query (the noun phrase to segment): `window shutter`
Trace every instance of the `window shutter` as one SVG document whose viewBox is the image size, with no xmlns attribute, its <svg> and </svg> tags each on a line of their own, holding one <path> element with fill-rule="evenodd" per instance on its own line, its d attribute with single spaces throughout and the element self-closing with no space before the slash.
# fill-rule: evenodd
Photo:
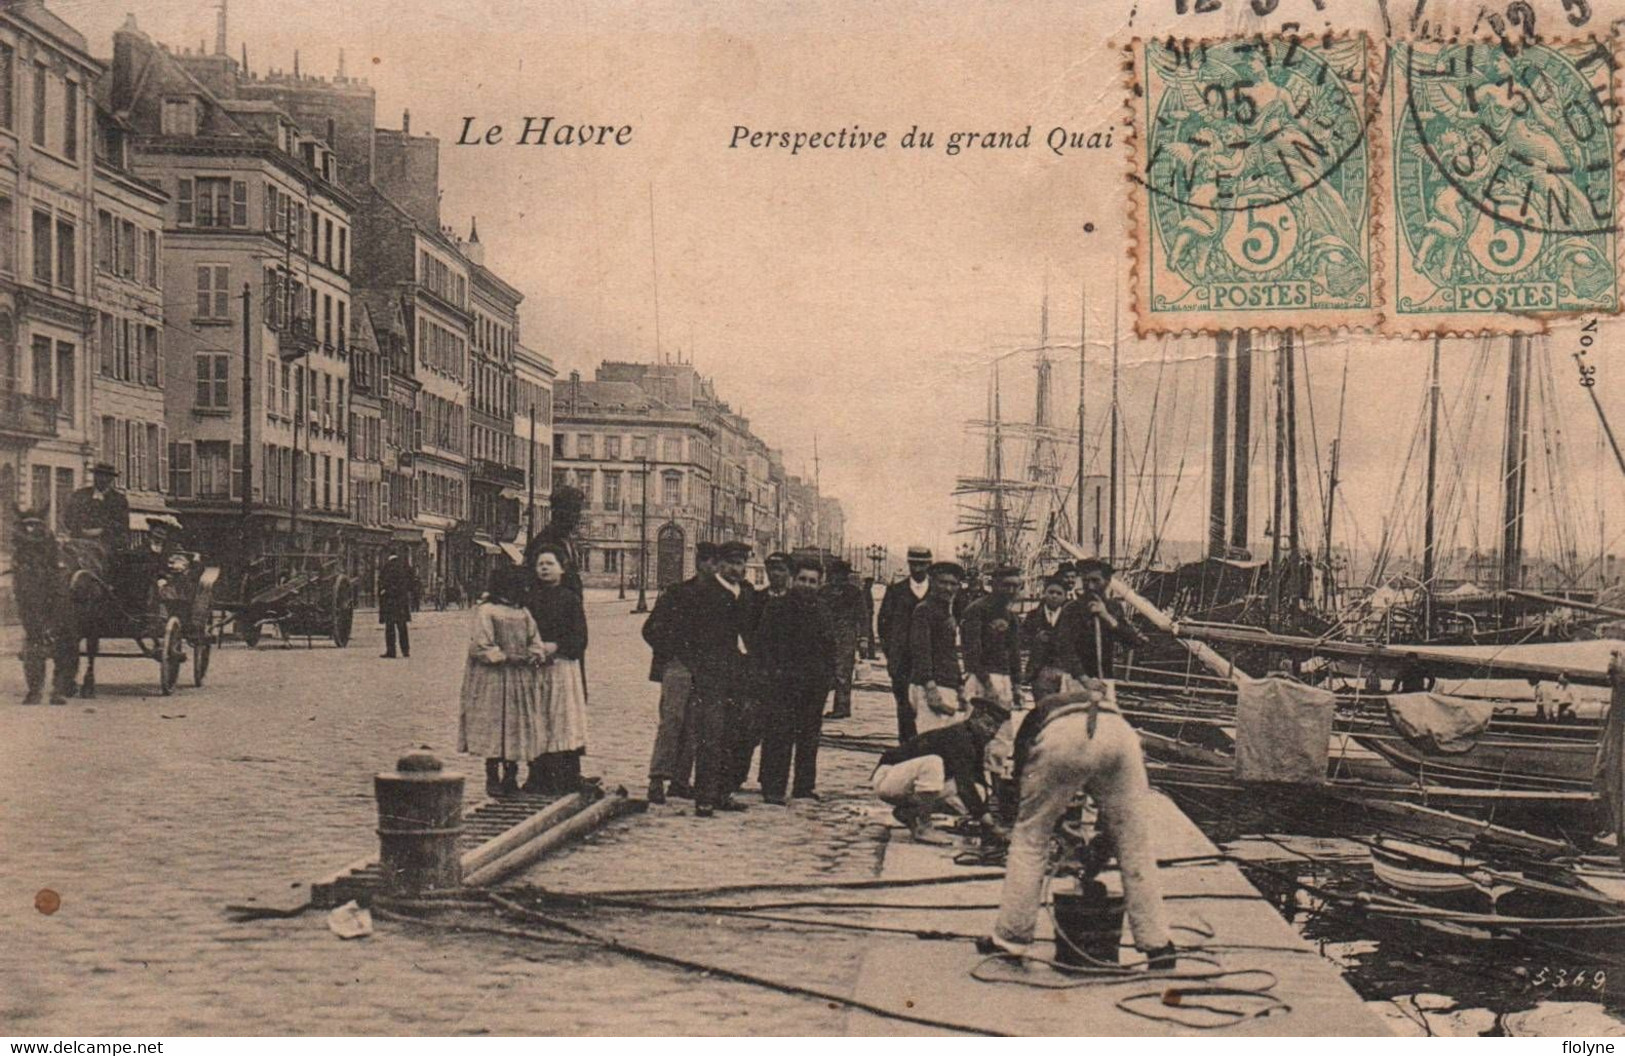
<svg viewBox="0 0 1625 1056">
<path fill-rule="evenodd" d="M 232 226 L 244 228 L 248 227 L 248 214 L 247 185 L 245 181 L 235 179 L 232 184 Z"/>
<path fill-rule="evenodd" d="M 244 449 L 240 443 L 232 443 L 231 448 L 231 497 L 235 499 L 242 499 L 244 483 Z"/>
<path fill-rule="evenodd" d="M 167 440 L 167 428 L 162 425 L 158 425 L 158 475 L 157 488 L 162 491 L 172 491 L 170 484 L 170 453 L 172 449 Z"/>
<path fill-rule="evenodd" d="M 192 178 L 181 178 L 178 182 L 177 207 L 177 222 L 181 225 L 191 225 L 194 221 L 194 207 L 193 196 L 194 184 Z"/>
<path fill-rule="evenodd" d="M 162 345 L 162 333 L 161 328 L 155 326 L 152 330 L 153 340 L 153 352 L 156 374 L 156 386 L 161 389 L 165 386 L 166 366 L 166 359 Z"/>
</svg>

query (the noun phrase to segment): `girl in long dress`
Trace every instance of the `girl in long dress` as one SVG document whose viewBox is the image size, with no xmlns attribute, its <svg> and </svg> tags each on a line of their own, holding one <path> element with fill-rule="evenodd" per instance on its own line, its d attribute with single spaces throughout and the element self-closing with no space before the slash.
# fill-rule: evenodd
<svg viewBox="0 0 1625 1056">
<path fill-rule="evenodd" d="M 517 793 L 518 762 L 533 759 L 543 751 L 537 704 L 540 690 L 540 667 L 551 653 L 524 604 L 529 584 L 525 570 L 509 565 L 494 572 L 487 600 L 476 607 L 471 620 L 471 637 L 461 695 L 459 751 L 485 756 L 486 790 L 489 795 Z"/>
<path fill-rule="evenodd" d="M 533 575 L 527 606 L 543 643 L 550 649 L 550 659 L 542 674 L 539 693 L 537 757 L 533 761 L 525 790 L 553 794 L 567 794 L 578 790 L 581 782 L 581 760 L 587 741 L 586 689 L 582 664 L 588 641 L 588 630 L 581 596 L 565 584 L 567 557 L 556 545 L 547 544 L 533 551 Z"/>
</svg>

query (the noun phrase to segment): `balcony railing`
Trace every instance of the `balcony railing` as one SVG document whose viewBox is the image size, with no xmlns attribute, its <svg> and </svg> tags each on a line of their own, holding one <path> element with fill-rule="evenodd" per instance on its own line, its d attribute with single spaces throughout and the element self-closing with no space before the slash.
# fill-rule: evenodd
<svg viewBox="0 0 1625 1056">
<path fill-rule="evenodd" d="M 0 431 L 37 437 L 57 437 L 57 400 L 13 391 L 0 392 Z"/>
<path fill-rule="evenodd" d="M 277 332 L 280 357 L 285 360 L 296 359 L 315 351 L 319 344 L 313 317 L 304 313 L 289 314 L 284 311 L 274 310 L 268 312 L 268 324 Z"/>
<path fill-rule="evenodd" d="M 524 470 L 487 459 L 473 459 L 473 475 L 476 480 L 507 486 L 523 486 L 526 480 Z"/>
</svg>

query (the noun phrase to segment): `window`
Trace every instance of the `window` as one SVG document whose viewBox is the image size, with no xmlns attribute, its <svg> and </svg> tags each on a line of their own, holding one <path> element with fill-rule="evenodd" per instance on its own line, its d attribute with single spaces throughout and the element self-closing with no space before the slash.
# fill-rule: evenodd
<svg viewBox="0 0 1625 1056">
<path fill-rule="evenodd" d="M 337 347 L 342 352 L 347 348 L 347 330 L 348 324 L 346 303 L 340 299 L 337 303 Z"/>
<path fill-rule="evenodd" d="M 52 467 L 35 465 L 31 470 L 31 506 L 33 511 L 50 523 L 55 523 L 52 514 Z"/>
<path fill-rule="evenodd" d="M 280 407 L 281 413 L 285 418 L 291 414 L 291 370 L 289 364 L 282 364 L 280 370 Z"/>
<path fill-rule="evenodd" d="M 666 437 L 663 442 L 663 456 L 665 461 L 672 462 L 682 462 L 683 446 L 682 437 Z"/>
<path fill-rule="evenodd" d="M 99 317 L 98 341 L 99 361 L 99 372 L 102 376 L 111 377 L 115 376 L 116 364 L 115 352 L 114 319 L 110 314 L 103 312 Z"/>
<path fill-rule="evenodd" d="M 330 268 L 333 264 L 334 225 L 332 219 L 324 219 L 323 223 L 325 244 L 324 255 L 324 261 Z"/>
<path fill-rule="evenodd" d="M 176 199 L 177 205 L 177 222 L 182 225 L 190 225 L 194 223 L 195 212 L 194 199 L 194 181 L 190 178 L 182 178 L 178 180 Z"/>
<path fill-rule="evenodd" d="M 160 350 L 158 328 L 153 325 L 142 325 L 143 354 L 142 358 L 143 370 L 142 383 L 156 387 L 162 387 L 164 382 L 163 361 Z"/>
<path fill-rule="evenodd" d="M 122 277 L 134 279 L 136 275 L 136 260 L 137 242 L 135 225 L 129 221 L 120 221 L 117 260 L 117 273 Z"/>
<path fill-rule="evenodd" d="M 52 278 L 52 250 L 51 246 L 52 218 L 49 212 L 35 210 L 32 217 L 33 255 L 34 280 L 48 285 Z"/>
<path fill-rule="evenodd" d="M 634 436 L 632 439 L 631 450 L 632 459 L 642 459 L 648 457 L 649 449 L 648 438 L 641 436 Z"/>
<path fill-rule="evenodd" d="M 229 267 L 222 265 L 198 265 L 197 270 L 197 316 L 203 319 L 229 319 Z"/>
<path fill-rule="evenodd" d="M 621 460 L 621 436 L 605 436 L 604 458 L 608 460 Z"/>
<path fill-rule="evenodd" d="M 76 348 L 72 343 L 58 342 L 56 346 L 56 397 L 58 401 L 58 416 L 71 424 L 76 420 Z"/>
<path fill-rule="evenodd" d="M 605 510 L 619 510 L 621 503 L 621 493 L 622 473 L 606 471 L 603 476 L 603 506 Z"/>
<path fill-rule="evenodd" d="M 47 104 L 46 96 L 47 84 L 47 70 L 44 64 L 36 64 L 34 68 L 32 99 L 32 134 L 34 144 L 43 148 L 46 144 L 46 126 Z"/>
<path fill-rule="evenodd" d="M 343 274 L 347 269 L 347 238 L 348 232 L 346 228 L 340 227 L 338 231 L 338 248 L 336 270 Z"/>
<path fill-rule="evenodd" d="M 48 399 L 53 397 L 52 370 L 52 343 L 50 338 L 36 335 L 32 340 L 32 391 L 35 396 Z"/>
<path fill-rule="evenodd" d="M 230 354 L 225 352 L 207 352 L 196 355 L 196 379 L 195 410 L 229 412 L 229 374 Z"/>
<path fill-rule="evenodd" d="M 195 473 L 197 497 L 201 499 L 222 499 L 230 497 L 231 481 L 231 443 L 223 441 L 196 441 Z"/>
<path fill-rule="evenodd" d="M 190 97 L 164 99 L 161 116 L 161 131 L 163 135 L 178 136 L 193 136 L 197 133 L 195 101 Z"/>
<path fill-rule="evenodd" d="M 9 130 L 15 128 L 15 50 L 8 44 L 0 43 L 0 126 Z"/>
<path fill-rule="evenodd" d="M 79 84 L 70 80 L 65 82 L 64 103 L 64 139 L 63 154 L 70 159 L 78 159 L 79 125 Z"/>
<path fill-rule="evenodd" d="M 577 434 L 577 457 L 586 459 L 595 457 L 595 436 L 591 434 Z"/>
<path fill-rule="evenodd" d="M 226 178 L 200 177 L 195 179 L 195 194 L 196 224 L 200 227 L 230 227 L 232 181 Z"/>
<path fill-rule="evenodd" d="M 553 434 L 553 447 L 560 458 L 564 458 L 569 457 L 567 451 L 565 434 L 559 433 Z"/>
<path fill-rule="evenodd" d="M 60 467 L 55 470 L 55 505 L 57 510 L 64 512 L 67 508 L 68 502 L 75 489 L 75 474 L 73 469 Z"/>
<path fill-rule="evenodd" d="M 116 440 L 117 420 L 105 415 L 101 420 L 101 444 L 99 452 L 99 456 L 102 461 L 113 462 L 116 456 Z"/>
<path fill-rule="evenodd" d="M 621 552 L 613 550 L 603 550 L 603 571 L 607 573 L 618 573 L 620 570 L 619 557 Z"/>
<path fill-rule="evenodd" d="M 145 443 L 143 447 L 144 463 L 143 468 L 143 488 L 156 489 L 160 486 L 161 476 L 161 456 L 162 446 L 160 441 L 158 425 L 148 423 L 145 427 Z"/>
<path fill-rule="evenodd" d="M 193 494 L 193 475 L 192 471 L 193 445 L 189 442 L 178 442 L 170 445 L 170 473 L 169 490 L 172 495 L 178 498 L 191 498 Z"/>
<path fill-rule="evenodd" d="M 231 226 L 246 229 L 248 222 L 247 185 L 245 181 L 236 180 L 232 182 Z"/>
<path fill-rule="evenodd" d="M 155 287 L 160 286 L 158 244 L 158 236 L 156 231 L 143 231 L 143 255 L 142 282 Z"/>
<path fill-rule="evenodd" d="M 682 504 L 682 474 L 675 471 L 668 471 L 662 474 L 662 503 L 667 506 L 676 506 Z"/>
<path fill-rule="evenodd" d="M 97 271 L 109 272 L 113 270 L 115 255 L 115 228 L 113 216 L 105 210 L 99 210 L 97 216 L 95 256 Z"/>
<path fill-rule="evenodd" d="M 57 283 L 65 289 L 72 290 L 76 285 L 76 227 L 71 219 L 57 219 L 56 224 L 57 244 Z"/>
<path fill-rule="evenodd" d="M 16 270 L 15 238 L 16 238 L 13 201 L 8 197 L 0 197 L 0 273 L 13 274 Z"/>
</svg>

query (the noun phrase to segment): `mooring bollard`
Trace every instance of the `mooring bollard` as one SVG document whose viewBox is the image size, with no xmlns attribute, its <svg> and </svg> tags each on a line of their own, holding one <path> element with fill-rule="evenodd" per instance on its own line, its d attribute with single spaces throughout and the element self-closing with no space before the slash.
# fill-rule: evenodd
<svg viewBox="0 0 1625 1056">
<path fill-rule="evenodd" d="M 441 762 L 430 753 L 411 753 L 400 758 L 395 771 L 375 775 L 375 793 L 379 816 L 380 860 L 384 890 L 394 895 L 411 896 L 461 887 L 462 877 L 458 840 L 462 830 L 462 804 L 464 779 L 462 775 L 444 773 Z"/>
</svg>

